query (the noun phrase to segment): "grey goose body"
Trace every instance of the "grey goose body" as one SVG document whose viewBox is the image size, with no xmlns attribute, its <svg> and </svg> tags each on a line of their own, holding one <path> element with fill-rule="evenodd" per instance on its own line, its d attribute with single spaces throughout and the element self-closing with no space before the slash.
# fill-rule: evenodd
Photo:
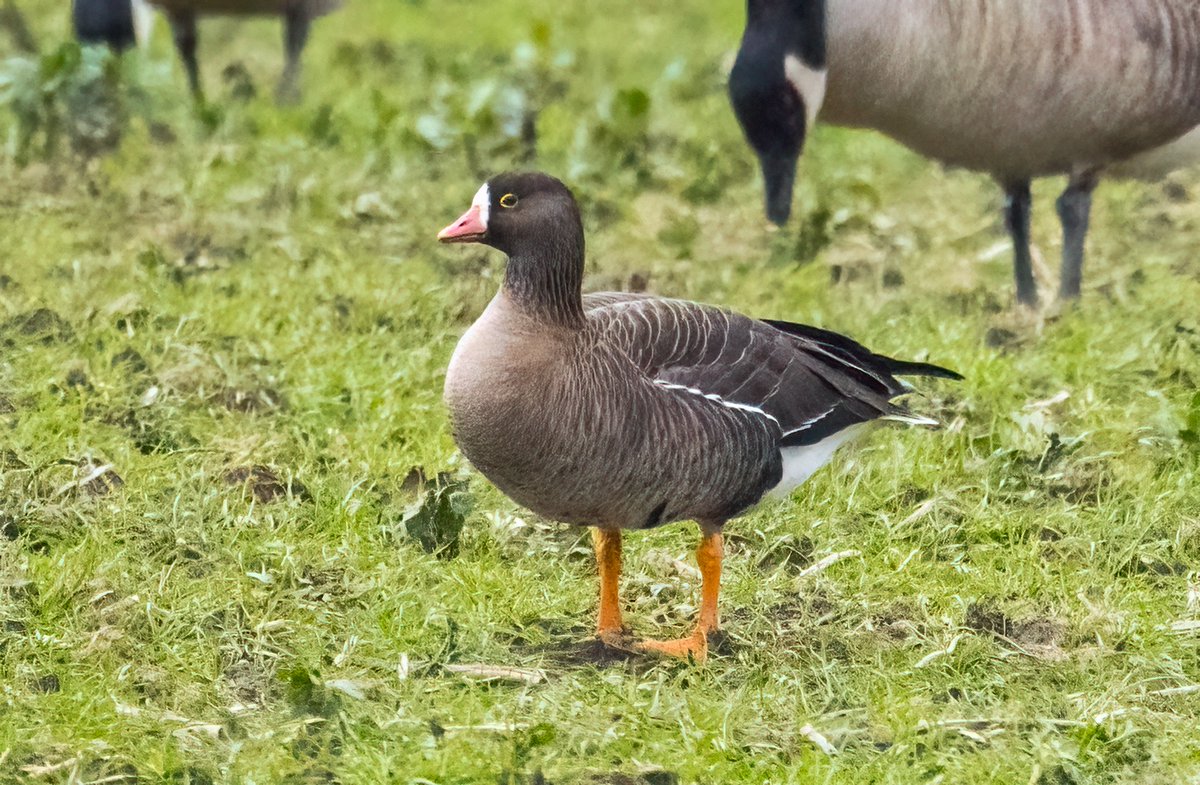
<svg viewBox="0 0 1200 785">
<path fill-rule="evenodd" d="M 759 412 L 728 406 L 646 374 L 628 342 L 650 333 L 650 321 L 673 316 L 634 304 L 646 322 L 618 302 L 594 306 L 584 298 L 585 325 L 571 333 L 544 335 L 524 330 L 526 319 L 502 291 L 461 343 L 447 372 L 445 390 L 456 442 L 475 467 L 515 501 L 548 518 L 578 525 L 629 529 L 646 528 L 678 520 L 726 521 L 757 502 L 783 476 L 777 425 Z M 625 331 L 641 329 L 640 337 Z M 476 330 L 488 331 L 477 339 Z"/>
<path fill-rule="evenodd" d="M 1063 297 L 1077 297 L 1092 190 L 1103 174 L 1152 178 L 1200 159 L 1200 2 L 1193 0 L 822 0 L 748 0 L 747 25 L 730 85 L 735 111 L 763 166 L 768 183 L 768 212 L 776 221 L 785 221 L 790 204 L 792 172 L 811 120 L 878 130 L 933 160 L 990 174 L 1005 188 L 1009 201 L 1005 217 L 1014 240 L 1018 296 L 1025 303 L 1037 301 L 1029 257 L 1029 180 L 1043 176 L 1068 174 L 1071 181 L 1058 206 L 1064 227 Z"/>
<path fill-rule="evenodd" d="M 285 103 L 298 99 L 301 58 L 313 20 L 337 9 L 342 0 L 72 0 L 72 10 L 76 36 L 84 44 L 106 44 L 118 50 L 131 46 L 147 32 L 148 24 L 138 24 L 146 13 L 146 3 L 159 7 L 167 16 L 176 48 L 184 65 L 191 91 L 195 98 L 202 99 L 203 93 L 198 60 L 198 18 L 207 15 L 259 16 L 280 16 L 284 25 L 285 67 L 277 88 L 277 98 Z"/>
<path fill-rule="evenodd" d="M 622 529 L 639 529 L 681 520 L 697 520 L 710 544 L 727 521 L 746 511 L 771 491 L 786 492 L 807 478 L 864 425 L 882 418 L 929 424 L 892 400 L 909 389 L 895 377 L 904 373 L 958 378 L 957 374 L 930 364 L 901 362 L 875 354 L 845 336 L 801 325 L 764 321 L 694 302 L 622 293 L 582 294 L 583 236 L 578 210 L 567 187 L 543 174 L 512 174 L 495 177 L 478 192 L 471 210 L 439 235 L 444 241 L 482 241 L 509 254 L 504 286 L 457 345 L 447 371 L 444 394 L 457 444 L 475 467 L 511 498 L 546 518 L 599 528 L 598 556 Z M 686 652 L 697 654 L 696 635 L 687 639 Z M 602 623 L 601 636 L 614 630 Z"/>
</svg>

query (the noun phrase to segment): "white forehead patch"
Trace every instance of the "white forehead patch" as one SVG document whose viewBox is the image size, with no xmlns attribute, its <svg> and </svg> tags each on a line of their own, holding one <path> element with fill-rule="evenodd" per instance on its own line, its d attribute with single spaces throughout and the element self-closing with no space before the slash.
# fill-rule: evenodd
<svg viewBox="0 0 1200 785">
<path fill-rule="evenodd" d="M 472 206 L 479 208 L 480 221 L 485 229 L 487 228 L 490 208 L 490 189 L 485 182 L 476 193 L 472 202 Z"/>
<path fill-rule="evenodd" d="M 787 54 L 784 59 L 784 69 L 785 77 L 804 101 L 806 110 L 806 130 L 810 131 L 816 119 L 824 98 L 827 73 L 825 69 L 815 69 L 805 64 L 800 58 L 793 54 Z"/>
</svg>

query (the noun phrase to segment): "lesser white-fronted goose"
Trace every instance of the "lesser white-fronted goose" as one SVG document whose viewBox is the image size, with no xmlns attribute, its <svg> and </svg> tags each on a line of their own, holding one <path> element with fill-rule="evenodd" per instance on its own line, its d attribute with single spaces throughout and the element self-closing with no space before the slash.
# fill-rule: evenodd
<svg viewBox="0 0 1200 785">
<path fill-rule="evenodd" d="M 1031 305 L 1038 301 L 1030 254 L 1030 179 L 1065 174 L 1070 182 L 1056 204 L 1064 232 L 1060 298 L 1078 298 L 1093 189 L 1102 174 L 1153 178 L 1200 159 L 1200 3 L 1191 0 L 981 0 L 972 3 L 937 0 L 748 0 L 747 24 L 729 84 L 734 111 L 764 170 L 768 218 L 782 224 L 789 216 L 795 166 L 813 121 L 879 130 L 921 154 L 948 164 L 991 174 L 1006 191 L 1005 220 L 1014 244 L 1014 266 L 1018 301 Z"/>
<path fill-rule="evenodd" d="M 704 535 L 696 555 L 703 576 L 702 603 L 694 634 L 679 640 L 642 642 L 640 648 L 704 659 L 708 633 L 716 628 L 723 525 L 772 493 L 786 493 L 809 477 L 866 423 L 881 419 L 932 425 L 891 400 L 907 391 L 896 374 L 961 377 L 935 365 L 898 361 L 873 353 L 847 337 L 805 325 L 758 320 L 713 306 L 637 294 L 605 293 L 583 295 L 584 236 L 580 214 L 572 194 L 559 180 L 537 172 L 495 176 L 479 189 L 468 212 L 437 235 L 442 242 L 482 242 L 508 255 L 504 284 L 484 312 L 462 337 L 448 366 L 444 392 L 457 444 L 474 466 L 511 498 L 546 518 L 592 527 L 601 583 L 598 635 L 605 643 L 618 644 L 624 631 L 618 597 L 622 529 L 643 529 L 687 519 L 698 521 Z"/>
<path fill-rule="evenodd" d="M 204 15 L 279 16 L 284 20 L 285 67 L 277 89 L 278 100 L 286 102 L 298 99 L 301 56 L 313 20 L 334 10 L 340 5 L 340 0 L 148 0 L 151 4 L 162 9 L 168 17 L 176 47 L 184 64 L 192 95 L 202 99 L 203 93 L 197 57 L 198 34 L 197 18 Z M 106 43 L 119 50 L 135 43 L 138 31 L 136 22 L 144 7 L 144 0 L 73 0 L 73 17 L 77 36 L 83 43 Z"/>
</svg>

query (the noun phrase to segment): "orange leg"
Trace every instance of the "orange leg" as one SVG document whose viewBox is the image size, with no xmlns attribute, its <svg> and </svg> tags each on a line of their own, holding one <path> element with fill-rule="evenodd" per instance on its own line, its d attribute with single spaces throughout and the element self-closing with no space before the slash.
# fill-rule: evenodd
<svg viewBox="0 0 1200 785">
<path fill-rule="evenodd" d="M 620 530 L 608 530 L 593 528 L 592 533 L 600 581 L 600 599 L 597 632 L 597 637 L 604 643 L 611 646 L 620 646 L 624 629 L 619 599 L 619 580 L 621 569 L 622 535 Z"/>
<path fill-rule="evenodd" d="M 709 633 L 717 629 L 719 624 L 718 603 L 723 545 L 722 533 L 705 531 L 696 552 L 698 565 L 702 576 L 701 604 L 696 627 L 690 636 L 676 640 L 660 641 L 644 641 L 638 644 L 639 649 L 684 658 L 691 656 L 700 664 L 706 659 Z"/>
</svg>

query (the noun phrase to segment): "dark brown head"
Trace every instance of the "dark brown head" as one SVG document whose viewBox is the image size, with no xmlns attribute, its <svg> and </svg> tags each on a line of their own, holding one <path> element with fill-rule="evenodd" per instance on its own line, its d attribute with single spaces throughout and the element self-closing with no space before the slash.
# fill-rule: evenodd
<svg viewBox="0 0 1200 785">
<path fill-rule="evenodd" d="M 483 184 L 477 192 L 468 211 L 438 234 L 438 239 L 447 243 L 480 242 L 512 256 L 534 249 L 556 236 L 576 233 L 582 236 L 582 226 L 579 212 L 572 193 L 561 181 L 546 174 L 535 172 L 514 172 L 497 175 Z"/>
<path fill-rule="evenodd" d="M 561 181 L 546 174 L 534 172 L 517 172 L 498 175 L 488 180 L 477 192 L 469 209 L 456 221 L 439 232 L 438 239 L 446 243 L 479 242 L 508 254 L 505 287 L 514 298 L 534 309 L 571 319 L 582 318 L 581 292 L 584 257 L 583 229 L 579 209 L 571 192 Z"/>
</svg>

